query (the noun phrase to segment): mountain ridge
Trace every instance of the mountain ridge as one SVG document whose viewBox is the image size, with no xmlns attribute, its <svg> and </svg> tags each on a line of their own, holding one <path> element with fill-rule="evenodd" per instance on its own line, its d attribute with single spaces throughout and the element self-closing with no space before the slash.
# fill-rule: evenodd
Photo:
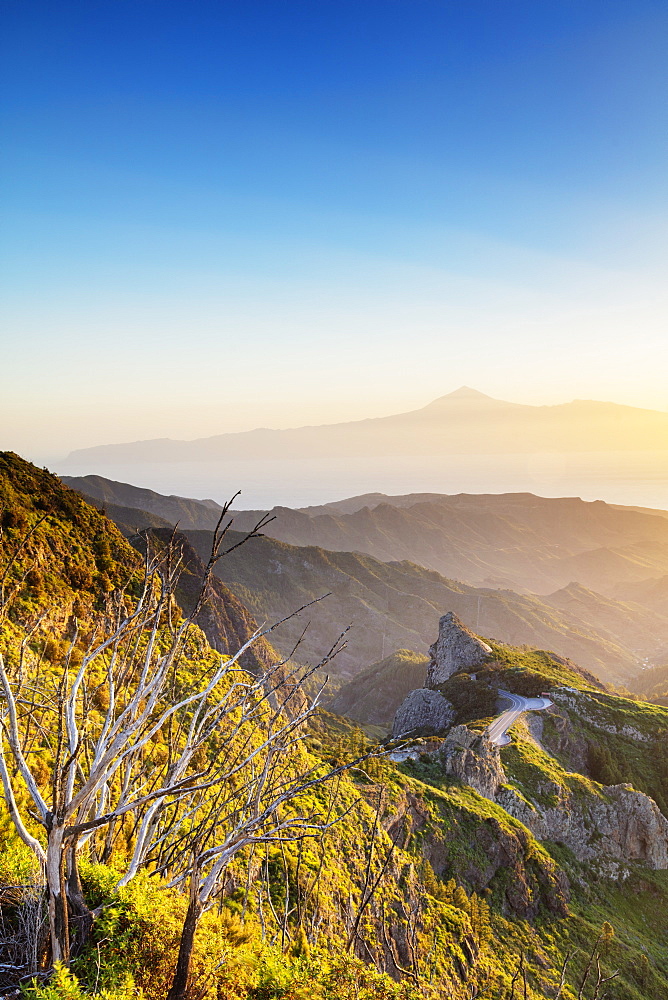
<svg viewBox="0 0 668 1000">
<path fill-rule="evenodd" d="M 646 510 L 571 497 L 547 498 L 526 492 L 493 494 L 365 494 L 319 506 L 230 511 L 236 529 L 249 530 L 265 513 L 274 518 L 264 533 L 293 545 L 316 545 L 332 551 L 359 551 L 384 561 L 407 560 L 475 586 L 507 587 L 518 592 L 550 594 L 575 580 L 587 588 L 615 596 L 614 587 L 668 575 L 668 512 Z M 170 497 L 98 476 L 61 477 L 68 486 L 102 503 L 146 510 L 144 497 L 149 496 L 151 512 L 192 531 L 214 527 L 221 509 L 215 502 Z"/>
<path fill-rule="evenodd" d="M 571 556 L 597 532 L 597 540 L 629 530 L 623 512 L 601 503 L 547 500 L 527 494 L 434 496 L 442 501 L 447 532 L 441 542 L 431 503 L 394 508 L 392 503 L 360 508 L 352 497 L 351 523 L 312 508 L 311 515 L 288 508 L 274 508 L 277 519 L 265 528 L 265 538 L 248 543 L 243 558 L 220 563 L 221 577 L 257 617 L 273 619 L 333 589 L 335 595 L 315 610 L 311 637 L 304 648 L 310 652 L 335 638 L 335 622 L 358 623 L 350 639 L 355 656 L 343 673 L 382 659 L 387 649 L 403 647 L 425 653 L 438 614 L 436 605 L 445 603 L 505 641 L 551 647 L 615 681 L 625 683 L 646 661 L 662 662 L 668 647 L 668 606 L 655 585 L 639 586 L 653 569 L 612 554 L 614 564 L 633 570 L 632 579 L 616 583 L 609 576 L 609 564 L 590 573 L 610 585 L 603 594 L 586 576 L 579 580 L 570 574 L 573 565 L 586 566 L 586 559 L 573 562 Z M 187 501 L 194 529 L 181 525 L 204 557 L 217 513 L 195 501 Z M 155 523 L 156 516 L 102 502 L 108 513 L 128 536 Z M 651 548 L 668 535 L 666 519 L 631 511 L 630 523 L 649 533 Z M 102 494 L 127 502 L 139 502 L 144 493 L 129 485 L 107 482 Z M 156 509 L 177 519 L 186 500 L 167 498 L 165 507 L 159 507 L 160 495 L 151 493 Z M 234 513 L 234 529 L 252 529 L 262 511 Z M 358 502 L 398 499 L 402 504 L 425 495 L 390 498 L 377 494 L 360 496 Z M 542 588 L 543 597 L 527 586 L 527 565 Z M 292 585 L 303 577 L 303 564 L 309 563 L 312 586 Z M 279 587 L 287 588 L 293 605 L 278 598 Z M 408 523 L 408 541 L 392 537 Z M 354 523 L 359 531 L 343 531 L 341 524 Z M 359 633 L 375 637 L 374 642 L 360 642 Z M 543 524 L 549 523 L 551 533 L 542 538 Z M 70 485 L 87 485 L 85 480 L 68 480 Z M 568 543 L 575 546 L 568 556 L 563 547 Z M 376 526 L 376 510 L 385 518 Z"/>
</svg>

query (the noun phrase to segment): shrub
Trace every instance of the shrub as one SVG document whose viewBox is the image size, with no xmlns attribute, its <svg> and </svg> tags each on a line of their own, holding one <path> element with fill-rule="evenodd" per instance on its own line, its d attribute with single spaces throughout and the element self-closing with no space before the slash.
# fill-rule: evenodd
<svg viewBox="0 0 668 1000">
<path fill-rule="evenodd" d="M 83 989 L 76 975 L 64 966 L 57 964 L 53 975 L 47 982 L 41 984 L 36 981 L 23 989 L 23 996 L 35 1000 L 85 1000 L 92 995 Z M 111 990 L 104 988 L 91 994 L 105 1000 L 129 1000 L 143 997 L 142 992 L 135 987 L 130 977 L 126 977 L 125 982 L 115 989 Z"/>
</svg>

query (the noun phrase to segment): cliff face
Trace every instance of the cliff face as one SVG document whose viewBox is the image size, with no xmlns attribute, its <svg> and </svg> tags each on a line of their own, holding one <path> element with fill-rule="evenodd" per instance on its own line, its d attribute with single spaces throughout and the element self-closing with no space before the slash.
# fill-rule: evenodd
<svg viewBox="0 0 668 1000">
<path fill-rule="evenodd" d="M 668 869 L 668 821 L 651 798 L 628 784 L 602 787 L 600 797 L 595 796 L 579 801 L 570 795 L 562 793 L 557 805 L 547 807 L 529 802 L 511 788 L 503 788 L 495 799 L 508 813 L 518 819 L 540 840 L 548 840 L 563 844 L 581 861 L 612 859 L 622 862 L 639 861 L 654 869 Z"/>
<path fill-rule="evenodd" d="M 512 785 L 501 760 L 501 752 L 482 735 L 473 732 L 465 726 L 453 727 L 434 754 L 442 766 L 444 773 L 457 779 L 500 806 L 511 816 L 517 819 L 539 840 L 559 843 L 569 848 L 578 860 L 587 862 L 608 859 L 623 862 L 639 861 L 654 869 L 668 869 L 668 821 L 652 798 L 627 783 L 604 786 L 582 781 L 575 789 L 546 777 L 535 786 L 535 794 L 531 796 Z"/>
<path fill-rule="evenodd" d="M 446 738 L 434 753 L 444 772 L 476 790 L 479 794 L 501 806 L 509 815 L 517 819 L 539 840 L 559 843 L 569 848 L 578 860 L 587 862 L 611 859 L 621 862 L 641 862 L 654 869 L 668 869 L 668 820 L 651 797 L 628 783 L 600 786 L 577 775 L 566 775 L 563 782 L 551 779 L 548 772 L 529 789 L 525 784 L 521 790 L 513 785 L 502 763 L 501 752 L 482 735 L 473 732 L 465 726 L 457 726 L 450 730 Z"/>
<path fill-rule="evenodd" d="M 454 712 L 452 706 L 439 692 L 423 688 L 412 690 L 397 711 L 394 721 L 392 733 L 394 738 L 419 735 L 433 735 L 438 734 L 449 728 L 454 720 Z"/>
<path fill-rule="evenodd" d="M 484 734 L 480 735 L 469 730 L 466 726 L 460 725 L 451 730 L 438 751 L 438 756 L 445 773 L 472 787 L 481 795 L 491 800 L 496 800 L 500 787 L 506 783 L 507 778 L 501 763 L 499 748 L 489 742 Z"/>
</svg>

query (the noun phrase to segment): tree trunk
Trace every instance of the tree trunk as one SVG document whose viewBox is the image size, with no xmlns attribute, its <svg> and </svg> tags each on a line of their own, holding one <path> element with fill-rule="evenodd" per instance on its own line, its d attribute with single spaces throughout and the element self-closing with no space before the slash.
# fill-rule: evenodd
<svg viewBox="0 0 668 1000">
<path fill-rule="evenodd" d="M 176 968 L 170 990 L 167 996 L 167 1000 L 186 1000 L 188 982 L 194 945 L 194 937 L 202 910 L 202 906 L 199 901 L 196 890 L 192 892 L 182 931 Z"/>
<path fill-rule="evenodd" d="M 71 956 L 79 956 L 90 938 L 94 920 L 94 915 L 88 906 L 84 898 L 78 871 L 76 852 L 75 848 L 70 848 L 68 856 L 67 899 L 69 911 L 69 920 L 74 939 L 71 943 Z"/>
<path fill-rule="evenodd" d="M 48 832 L 46 870 L 46 875 L 49 897 L 48 901 L 51 950 L 51 960 L 53 964 L 57 962 L 68 964 L 70 956 L 68 914 L 63 858 L 63 827 L 53 826 Z"/>
</svg>

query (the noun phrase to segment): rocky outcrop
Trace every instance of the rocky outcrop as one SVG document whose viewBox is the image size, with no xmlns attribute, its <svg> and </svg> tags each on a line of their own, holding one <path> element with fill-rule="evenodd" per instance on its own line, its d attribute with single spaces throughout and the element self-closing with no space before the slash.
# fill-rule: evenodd
<svg viewBox="0 0 668 1000">
<path fill-rule="evenodd" d="M 428 735 L 440 735 L 450 727 L 454 719 L 454 709 L 450 702 L 438 692 L 423 687 L 412 691 L 402 703 L 395 716 L 392 733 L 393 737 Z"/>
<path fill-rule="evenodd" d="M 554 705 L 543 713 L 526 713 L 525 720 L 531 734 L 547 752 L 556 757 L 572 772 L 589 775 L 588 755 L 589 751 L 588 741 L 580 729 L 573 726 L 569 713 L 560 706 L 559 691 L 552 689 L 549 693 Z M 537 718 L 543 722 L 542 731 L 538 737 L 535 727 Z M 547 728 L 544 723 L 548 716 L 551 724 Z"/>
<path fill-rule="evenodd" d="M 492 652 L 491 648 L 469 630 L 453 612 L 449 612 L 440 618 L 438 639 L 430 648 L 431 661 L 427 673 L 427 688 L 437 688 L 456 672 L 463 670 L 470 671 L 483 664 Z"/>
<path fill-rule="evenodd" d="M 427 752 L 439 760 L 444 773 L 473 788 L 477 793 L 495 802 L 539 840 L 557 842 L 567 846 L 580 861 L 608 864 L 640 862 L 654 869 L 668 869 L 668 820 L 650 797 L 627 784 L 599 787 L 566 778 L 561 782 L 552 780 L 549 771 L 525 794 L 508 785 L 498 749 L 483 735 L 461 725 L 451 728 L 439 746 Z M 407 734 L 410 730 L 437 735 L 445 706 L 451 707 L 436 689 L 457 671 L 473 671 L 485 663 L 493 650 L 465 627 L 453 612 L 441 617 L 438 638 L 430 650 L 432 658 L 428 669 L 426 687 L 412 692 L 400 708 L 395 719 L 394 735 Z M 543 718 L 529 720 L 531 736 L 549 753 L 557 753 L 576 772 L 587 774 L 587 740 L 573 728 L 568 709 L 584 714 L 591 725 L 642 743 L 649 737 L 622 721 L 621 725 L 601 717 L 601 709 L 591 694 L 563 686 L 554 691 L 555 703 L 550 712 L 551 726 L 546 728 Z M 518 900 L 510 906 L 516 913 L 528 908 Z"/>
<path fill-rule="evenodd" d="M 652 743 L 656 737 L 655 733 L 642 732 L 637 728 L 625 723 L 618 725 L 611 723 L 609 717 L 601 711 L 601 706 L 595 699 L 585 692 L 562 686 L 553 692 L 553 699 L 555 703 L 565 709 L 569 709 L 586 718 L 588 724 L 611 735 L 624 737 L 642 743 Z"/>
<path fill-rule="evenodd" d="M 426 687 L 412 691 L 400 706 L 396 714 L 392 732 L 394 737 L 411 733 L 428 735 L 442 733 L 455 720 L 452 705 L 435 690 L 454 673 L 461 670 L 470 670 L 483 664 L 492 652 L 491 648 L 470 631 L 453 612 L 449 612 L 440 618 L 438 639 L 430 648 L 431 659 L 427 671 Z M 446 715 L 446 706 L 450 713 Z"/>
<path fill-rule="evenodd" d="M 549 840 L 564 844 L 581 861 L 608 858 L 626 862 L 639 861 L 655 869 L 668 869 L 668 821 L 651 798 L 627 784 L 602 787 L 601 796 L 575 797 L 561 786 L 547 782 L 541 793 L 552 792 L 554 804 L 547 806 L 530 802 L 513 789 L 507 787 L 500 790 L 495 799 L 508 813 L 518 819 L 540 840 Z"/>
<path fill-rule="evenodd" d="M 480 735 L 469 730 L 466 726 L 460 725 L 452 729 L 438 751 L 445 773 L 454 777 L 473 788 L 486 798 L 494 800 L 500 788 L 507 780 L 500 758 L 499 749 L 488 740 L 484 734 Z"/>
<path fill-rule="evenodd" d="M 647 795 L 634 789 L 629 783 L 604 787 L 603 792 L 612 801 L 600 817 L 593 816 L 597 821 L 597 828 L 605 840 L 608 854 L 624 860 L 640 860 L 655 869 L 668 869 L 668 820 L 663 815 L 654 801 Z"/>
<path fill-rule="evenodd" d="M 612 859 L 622 862 L 639 861 L 654 869 L 668 869 L 668 820 L 650 797 L 627 784 L 604 786 L 599 793 L 579 791 L 576 795 L 568 787 L 546 779 L 536 790 L 536 800 L 532 802 L 508 784 L 497 747 L 465 726 L 455 726 L 433 754 L 441 761 L 444 772 L 476 790 L 479 794 L 497 803 L 511 816 L 518 820 L 539 840 L 564 844 L 581 861 Z"/>
</svg>

